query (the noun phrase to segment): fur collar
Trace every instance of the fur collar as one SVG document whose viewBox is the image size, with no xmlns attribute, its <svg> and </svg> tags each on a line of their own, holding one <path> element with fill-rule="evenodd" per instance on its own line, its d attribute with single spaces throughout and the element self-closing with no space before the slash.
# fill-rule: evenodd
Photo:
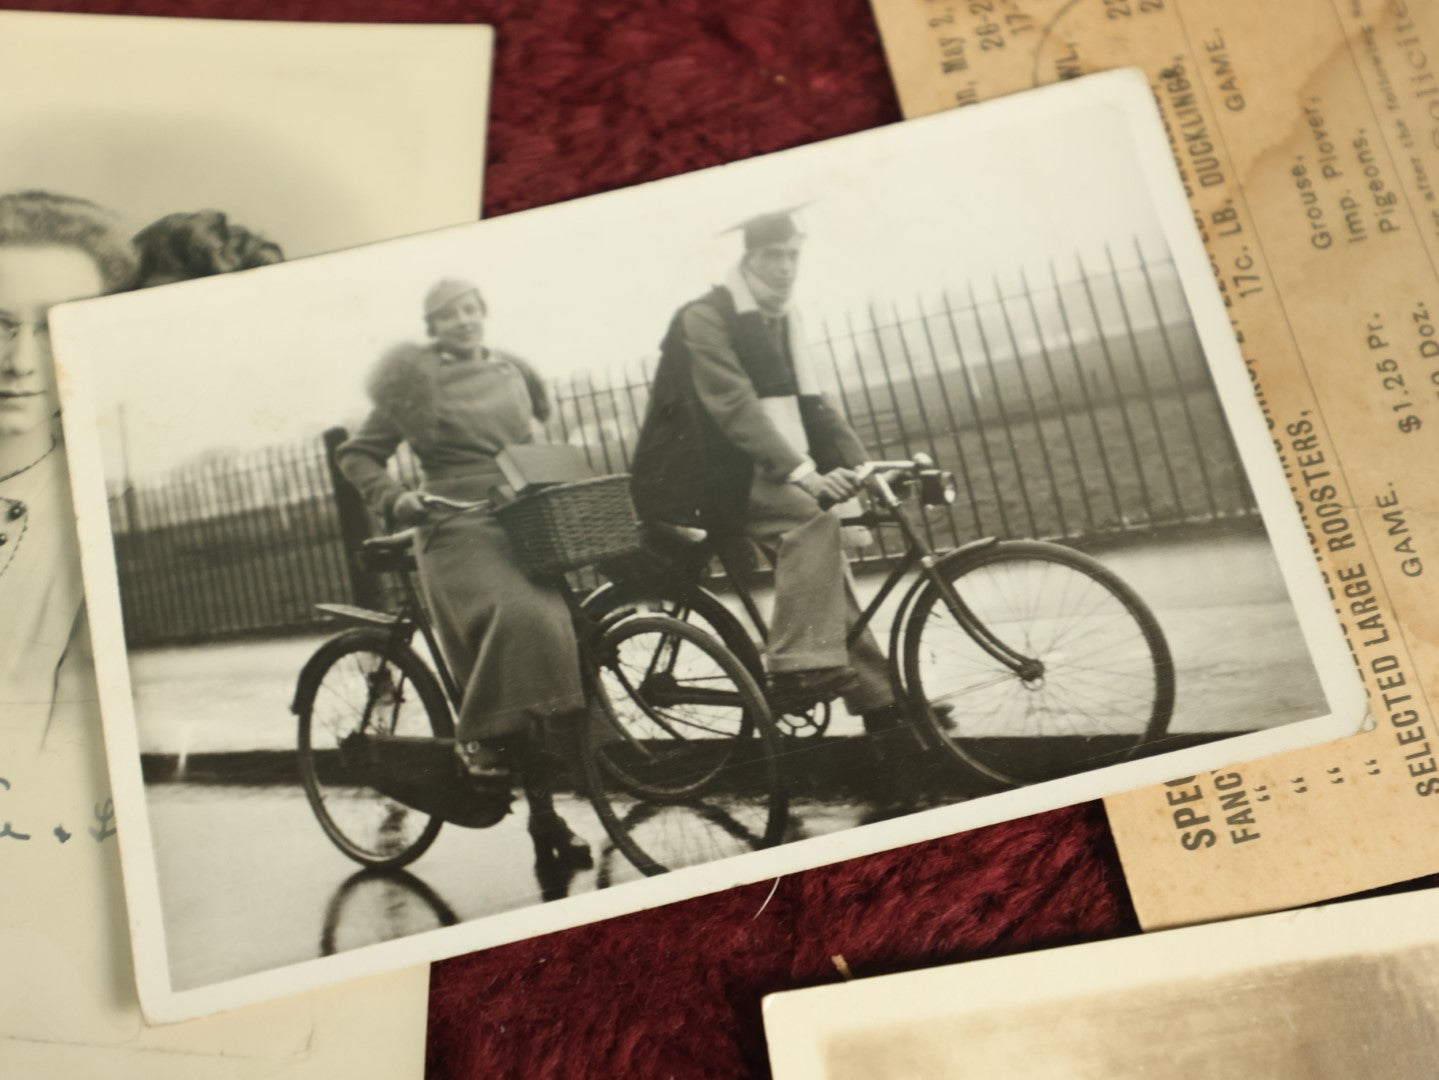
<svg viewBox="0 0 1439 1080">
<path fill-rule="evenodd" d="M 435 346 L 405 343 L 394 346 L 385 352 L 370 374 L 366 386 L 371 402 L 412 442 L 432 442 L 436 434 L 437 420 L 435 374 L 440 364 L 439 352 Z"/>
<path fill-rule="evenodd" d="M 433 344 L 404 343 L 392 347 L 384 354 L 369 375 L 366 387 L 371 402 L 391 420 L 410 441 L 433 442 L 436 437 L 438 420 L 436 374 L 443 362 L 438 348 Z M 532 415 L 542 423 L 549 419 L 551 411 L 544 383 L 529 364 L 517 357 L 500 350 L 485 348 L 484 361 L 511 367 L 523 377 L 530 395 Z"/>
</svg>

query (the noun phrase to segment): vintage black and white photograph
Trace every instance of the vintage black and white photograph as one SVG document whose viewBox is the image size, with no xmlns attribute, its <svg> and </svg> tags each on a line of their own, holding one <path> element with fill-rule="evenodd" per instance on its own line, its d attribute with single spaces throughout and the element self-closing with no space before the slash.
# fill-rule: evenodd
<svg viewBox="0 0 1439 1080">
<path fill-rule="evenodd" d="M 1160 1075 L 1180 1075 L 1201 1080 L 1256 1076 L 1271 1080 L 1347 1080 L 1356 1076 L 1422 1080 L 1432 1076 L 1439 1047 L 1439 938 L 1435 932 L 1439 895 L 1433 889 L 1323 907 L 771 995 L 764 1002 L 766 1036 L 775 1080 L 961 1080 L 1015 1075 L 1044 1080 L 1133 1080 Z"/>
<path fill-rule="evenodd" d="M 178 1016 L 498 943 L 1353 732 L 1363 716 L 1363 696 L 1266 433 L 1142 77 L 1118 71 L 998 102 L 575 202 L 350 252 L 58 309 L 54 321 L 117 806 L 143 809 L 144 830 L 123 848 L 143 997 L 152 1013 Z"/>
</svg>

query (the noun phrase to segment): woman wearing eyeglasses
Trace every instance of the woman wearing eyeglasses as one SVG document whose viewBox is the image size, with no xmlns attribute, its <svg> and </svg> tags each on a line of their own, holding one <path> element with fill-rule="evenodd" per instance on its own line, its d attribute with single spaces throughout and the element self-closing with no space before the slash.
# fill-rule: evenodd
<svg viewBox="0 0 1439 1080">
<path fill-rule="evenodd" d="M 34 191 L 0 195 L 0 716 L 10 723 L 49 722 L 56 701 L 73 694 L 91 696 L 89 680 L 70 686 L 65 659 L 83 651 L 85 625 L 74 520 L 59 419 L 59 404 L 46 316 L 53 305 L 123 289 L 136 268 L 134 252 L 119 219 L 87 200 Z"/>
</svg>

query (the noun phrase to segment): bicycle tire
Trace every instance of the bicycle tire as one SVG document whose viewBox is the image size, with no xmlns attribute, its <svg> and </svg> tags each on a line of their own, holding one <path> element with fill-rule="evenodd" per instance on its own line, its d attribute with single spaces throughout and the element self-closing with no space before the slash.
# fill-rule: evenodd
<svg viewBox="0 0 1439 1080">
<path fill-rule="evenodd" d="M 304 669 L 294 705 L 298 718 L 298 772 L 309 802 L 325 834 L 343 854 L 365 867 L 395 869 L 415 861 L 434 843 L 443 820 L 407 806 L 365 784 L 355 763 L 347 758 L 345 739 L 355 733 L 417 735 L 422 717 L 429 736 L 453 738 L 453 721 L 439 682 L 413 649 L 379 628 L 355 628 L 342 633 L 322 644 Z M 334 745 L 317 745 L 323 730 Z M 373 824 L 375 837 L 362 836 Z M 376 715 L 377 705 L 389 715 Z"/>
<path fill-rule="evenodd" d="M 1007 787 L 1023 786 L 1130 759 L 1167 730 L 1175 698 L 1175 673 L 1169 648 L 1156 617 L 1135 591 L 1102 563 L 1070 547 L 1039 541 L 1005 541 L 941 564 L 939 569 L 982 623 L 1010 646 L 1045 663 L 1044 676 L 1029 683 L 991 657 L 958 624 L 932 581 L 915 599 L 904 633 L 905 674 L 911 705 L 931 739 L 979 774 Z"/>
<path fill-rule="evenodd" d="M 716 642 L 728 657 L 735 654 L 700 625 L 667 615 L 651 617 L 633 616 L 612 620 L 600 637 L 596 669 L 605 697 L 614 739 L 594 750 L 604 771 L 631 794 L 649 800 L 681 799 L 698 795 L 721 775 L 751 738 L 754 729 L 752 708 L 746 703 L 721 655 L 706 646 Z M 684 625 L 696 633 L 673 634 L 673 625 Z"/>
<path fill-rule="evenodd" d="M 766 676 L 760 648 L 739 618 L 716 596 L 703 586 L 658 578 L 617 582 L 592 594 L 583 605 L 586 613 L 602 624 L 635 614 L 647 612 L 666 615 L 697 625 L 717 638 L 743 662 L 761 687 L 765 686 Z M 821 702 L 808 709 L 774 715 L 777 730 L 785 737 L 797 740 L 821 736 L 828 728 L 832 712 L 830 702 Z"/>
<path fill-rule="evenodd" d="M 759 649 L 736 615 L 713 593 L 699 585 L 659 577 L 654 579 L 619 581 L 597 590 L 585 599 L 581 609 L 598 624 L 607 625 L 631 615 L 648 613 L 665 615 L 698 625 L 717 638 L 744 663 L 758 681 L 762 677 L 763 665 Z"/>
<path fill-rule="evenodd" d="M 580 771 L 595 811 L 617 849 L 640 871 L 648 876 L 772 846 L 783 840 L 788 818 L 788 796 L 779 762 L 779 739 L 762 693 L 747 667 L 717 639 L 689 623 L 665 615 L 641 614 L 621 619 L 604 630 L 598 647 L 605 656 L 616 637 L 651 632 L 682 638 L 693 648 L 704 651 L 724 670 L 748 715 L 754 737 L 747 740 L 746 753 L 729 755 L 722 769 L 707 777 L 704 785 L 679 796 L 669 791 L 654 798 L 604 764 L 604 749 L 622 723 L 597 673 L 592 676 L 592 692 L 600 714 L 597 722 L 587 725 L 579 743 Z"/>
</svg>

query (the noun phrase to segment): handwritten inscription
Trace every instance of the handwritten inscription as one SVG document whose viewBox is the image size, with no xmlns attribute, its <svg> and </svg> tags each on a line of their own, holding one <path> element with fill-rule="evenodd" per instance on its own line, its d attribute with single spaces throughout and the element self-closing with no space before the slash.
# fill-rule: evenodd
<svg viewBox="0 0 1439 1080">
<path fill-rule="evenodd" d="M 116 833 L 114 822 L 114 813 L 113 800 L 108 798 L 103 803 L 95 805 L 95 817 L 98 827 L 92 825 L 88 830 L 91 836 L 98 842 L 113 837 Z"/>
<path fill-rule="evenodd" d="M 115 836 L 117 832 L 113 799 L 107 798 L 101 803 L 95 803 L 93 807 L 93 823 L 89 825 L 87 830 L 92 838 L 98 843 Z M 0 818 L 0 840 L 29 841 L 36 837 L 33 831 L 26 831 L 9 820 Z M 51 831 L 51 835 L 62 845 L 71 840 L 74 834 L 65 828 L 64 823 L 60 821 Z M 0 790 L 12 791 L 12 783 L 7 779 L 0 776 Z"/>
</svg>

